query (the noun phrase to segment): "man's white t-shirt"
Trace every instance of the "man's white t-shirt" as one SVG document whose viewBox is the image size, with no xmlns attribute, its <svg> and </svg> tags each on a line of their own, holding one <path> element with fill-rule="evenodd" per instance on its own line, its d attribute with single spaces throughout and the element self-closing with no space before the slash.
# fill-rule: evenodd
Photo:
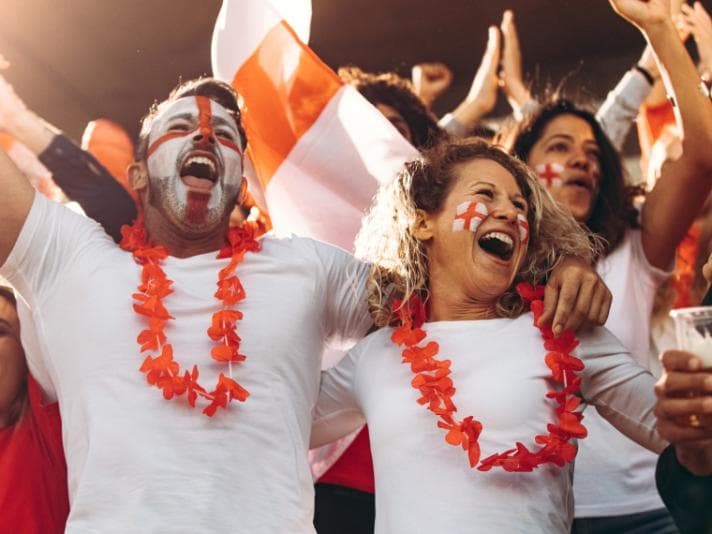
<svg viewBox="0 0 712 534">
<path fill-rule="evenodd" d="M 657 456 L 624 436 L 592 410 L 587 415 L 588 438 L 581 442 L 577 459 L 574 479 L 575 517 L 594 517 L 624 515 L 665 508 L 655 486 L 655 470 Z M 649 342 L 651 314 L 656 290 L 671 274 L 651 266 L 644 254 L 640 230 L 628 230 L 621 244 L 610 254 L 597 264 L 598 273 L 609 288 L 613 296 L 610 314 L 605 326 L 619 339 L 640 366 L 649 369 Z"/>
<path fill-rule="evenodd" d="M 411 386 L 412 374 L 410 366 L 402 363 L 401 349 L 391 342 L 391 327 L 373 333 L 356 345 L 337 366 L 323 373 L 312 438 L 315 445 L 344 434 L 367 420 L 374 465 L 376 494 L 376 533 L 391 534 L 499 532 L 504 533 L 569 533 L 573 515 L 572 466 L 561 468 L 546 463 L 530 473 L 510 473 L 497 468 L 485 473 L 470 468 L 465 451 L 445 443 L 445 431 L 437 427 L 438 418 L 417 402 L 420 393 Z M 459 419 L 472 415 L 485 426 L 480 436 L 482 458 L 513 448 L 522 441 L 530 450 L 538 449 L 533 437 L 547 433 L 547 424 L 555 421 L 555 404 L 544 396 L 553 388 L 540 332 L 533 326 L 531 313 L 516 318 L 473 321 L 444 321 L 425 324 L 426 340 L 440 343 L 439 358 L 450 359 Z M 575 352 L 586 363 L 581 391 L 582 397 L 604 414 L 617 427 L 653 449 L 660 451 L 665 445 L 654 431 L 654 378 L 631 360 L 620 343 L 602 327 L 580 337 L 581 345 Z M 588 422 L 589 408 L 582 424 Z"/>
<path fill-rule="evenodd" d="M 170 532 L 292 533 L 313 532 L 313 489 L 307 458 L 312 409 L 317 398 L 322 349 L 327 338 L 360 338 L 370 326 L 364 287 L 368 269 L 342 250 L 308 239 L 263 239 L 260 253 L 248 253 L 236 271 L 248 295 L 237 307 L 245 316 L 236 326 L 247 361 L 234 366 L 234 376 L 251 394 L 245 403 L 234 402 L 211 418 L 189 407 L 185 399 L 166 401 L 157 388 L 149 386 L 139 368 L 147 353 L 141 355 L 135 338 L 145 326 L 144 319 L 132 311 L 132 298 L 140 279 L 140 266 L 108 238 L 98 224 L 38 195 L 11 255 L 0 271 L 20 293 L 25 311 L 20 319 L 29 365 L 48 397 L 59 400 L 68 470 L 71 511 L 67 525 L 67 533 Z M 184 259 L 167 258 L 162 265 L 176 291 L 163 301 L 174 318 L 165 331 L 184 370 L 198 363 L 201 383 L 210 388 L 227 366 L 209 358 L 212 342 L 205 333 L 219 304 L 213 296 L 219 269 L 228 262 L 211 253 Z"/>
</svg>

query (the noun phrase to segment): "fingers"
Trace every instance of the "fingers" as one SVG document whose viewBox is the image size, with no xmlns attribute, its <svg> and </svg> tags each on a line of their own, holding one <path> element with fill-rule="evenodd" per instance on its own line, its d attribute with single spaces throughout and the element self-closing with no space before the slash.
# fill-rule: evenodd
<svg viewBox="0 0 712 534">
<path fill-rule="evenodd" d="M 656 429 L 659 435 L 664 439 L 672 443 L 703 441 L 710 439 L 710 429 L 702 426 L 698 427 L 694 427 L 684 423 L 680 423 L 679 420 L 665 419 L 659 419 L 656 425 Z"/>
<path fill-rule="evenodd" d="M 579 291 L 579 284 L 575 283 L 564 283 L 559 290 L 558 300 L 556 305 L 556 309 L 552 323 L 552 330 L 557 336 L 563 332 L 568 324 L 582 324 L 583 320 L 578 317 L 571 317 L 579 313 L 576 306 L 577 302 L 577 298 Z"/>
<path fill-rule="evenodd" d="M 708 282 L 712 283 L 712 256 L 711 254 L 706 264 L 704 265 L 703 270 L 703 275 Z"/>
<path fill-rule="evenodd" d="M 559 293 L 559 286 L 553 275 L 545 287 L 544 300 L 544 310 L 538 321 L 538 326 L 545 326 L 551 324 L 555 314 Z"/>
<path fill-rule="evenodd" d="M 491 73 L 495 73 L 499 62 L 501 43 L 500 33 L 497 27 L 491 25 L 488 30 L 488 40 L 486 50 L 483 58 L 482 67 L 486 66 Z"/>
<path fill-rule="evenodd" d="M 598 326 L 603 326 L 607 319 L 612 299 L 611 294 L 607 287 L 603 284 L 597 283 L 595 285 L 591 303 L 588 312 L 587 321 Z"/>
<path fill-rule="evenodd" d="M 703 394 L 712 392 L 712 373 L 700 372 L 666 372 L 657 382 L 655 386 L 656 394 L 660 397 L 666 395 L 673 396 L 678 395 Z"/>
<path fill-rule="evenodd" d="M 702 367 L 702 363 L 700 359 L 692 353 L 675 350 L 671 350 L 663 353 L 660 358 L 663 368 L 668 372 L 678 371 L 682 372 L 699 371 Z"/>
<path fill-rule="evenodd" d="M 659 418 L 669 418 L 683 416 L 698 415 L 712 415 L 712 397 L 693 397 L 691 398 L 666 398 L 660 399 L 656 405 L 655 412 Z"/>
</svg>

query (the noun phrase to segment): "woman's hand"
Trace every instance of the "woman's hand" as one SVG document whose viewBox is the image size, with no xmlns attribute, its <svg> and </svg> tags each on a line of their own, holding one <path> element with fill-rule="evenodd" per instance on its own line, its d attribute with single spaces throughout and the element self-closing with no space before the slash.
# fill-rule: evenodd
<svg viewBox="0 0 712 534">
<path fill-rule="evenodd" d="M 488 32 L 488 38 L 486 50 L 467 96 L 452 113 L 459 123 L 469 130 L 473 128 L 479 119 L 491 111 L 495 106 L 498 94 L 498 80 L 497 71 L 500 59 L 501 38 L 498 28 L 490 25 Z"/>
<path fill-rule="evenodd" d="M 546 286 L 544 301 L 544 311 L 539 321 L 540 325 L 552 324 L 553 334 L 558 335 L 565 330 L 577 330 L 585 324 L 604 325 L 607 319 L 612 299 L 610 291 L 592 267 L 584 261 L 573 257 L 568 257 L 561 260 L 552 273 Z"/>
<path fill-rule="evenodd" d="M 655 389 L 658 398 L 655 408 L 655 412 L 658 419 L 656 427 L 659 434 L 673 445 L 679 462 L 692 473 L 699 476 L 712 474 L 712 370 L 701 370 L 701 362 L 694 354 L 680 351 L 667 351 L 661 357 L 664 373 L 656 384 Z"/>
<path fill-rule="evenodd" d="M 428 107 L 431 107 L 434 101 L 446 90 L 450 87 L 453 77 L 451 70 L 443 63 L 420 63 L 412 67 L 412 81 L 415 92 Z"/>
<path fill-rule="evenodd" d="M 652 28 L 668 22 L 672 23 L 670 0 L 609 0 L 609 1 L 615 12 L 645 33 Z"/>
<path fill-rule="evenodd" d="M 712 254 L 711 254 L 707 262 L 703 267 L 703 275 L 708 282 L 712 283 Z"/>
<path fill-rule="evenodd" d="M 708 78 L 712 78 L 712 19 L 701 3 L 698 1 L 691 6 L 685 3 L 681 5 L 681 17 L 683 28 L 689 31 L 694 38 L 700 57 L 700 64 L 703 76 Z"/>
<path fill-rule="evenodd" d="M 499 83 L 509 102 L 511 107 L 516 111 L 521 109 L 531 98 L 530 92 L 526 87 L 523 80 L 522 69 L 522 59 L 517 30 L 514 21 L 514 16 L 512 10 L 506 10 L 503 15 L 502 21 L 500 27 L 503 38 L 503 45 L 501 63 L 502 68 L 499 74 Z"/>
</svg>

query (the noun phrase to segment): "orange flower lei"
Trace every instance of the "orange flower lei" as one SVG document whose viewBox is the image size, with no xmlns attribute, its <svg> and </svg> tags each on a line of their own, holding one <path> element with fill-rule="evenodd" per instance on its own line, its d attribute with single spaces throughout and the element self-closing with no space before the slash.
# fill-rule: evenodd
<svg viewBox="0 0 712 534">
<path fill-rule="evenodd" d="M 562 385 L 562 389 L 548 392 L 545 397 L 556 400 L 558 421 L 547 426 L 548 434 L 535 436 L 535 442 L 543 446 L 533 452 L 518 441 L 515 448 L 492 455 L 480 461 L 479 436 L 483 429 L 482 423 L 470 416 L 460 420 L 454 416 L 457 410 L 453 397 L 456 391 L 451 377 L 450 360 L 440 360 L 436 358 L 439 351 L 438 342 L 430 341 L 424 345 L 418 345 L 428 334 L 421 328 L 426 318 L 425 307 L 418 295 L 414 295 L 405 306 L 400 300 L 393 303 L 393 309 L 401 322 L 390 338 L 397 346 L 404 346 L 402 363 L 409 364 L 414 375 L 411 385 L 420 392 L 419 404 L 424 405 L 438 417 L 437 426 L 447 431 L 444 441 L 453 446 L 461 446 L 468 456 L 470 466 L 484 472 L 498 466 L 509 472 L 528 472 L 545 463 L 553 463 L 561 467 L 575 458 L 577 448 L 569 442 L 573 438 L 584 438 L 588 432 L 581 422 L 583 415 L 577 410 L 581 400 L 576 396 L 582 380 L 576 373 L 584 369 L 584 363 L 570 353 L 579 344 L 572 332 L 566 331 L 559 338 L 555 338 L 550 327 L 540 327 L 546 351 L 545 362 L 551 371 L 551 380 Z M 522 297 L 529 302 L 536 322 L 543 312 L 543 287 L 535 288 L 528 284 L 519 284 L 516 288 Z"/>
<path fill-rule="evenodd" d="M 189 405 L 195 409 L 197 397 L 204 398 L 211 402 L 201 411 L 211 418 L 219 408 L 225 408 L 232 400 L 245 401 L 250 393 L 232 378 L 232 364 L 244 361 L 246 357 L 238 352 L 241 340 L 236 331 L 236 323 L 244 315 L 233 307 L 245 298 L 245 291 L 234 271 L 247 252 L 258 252 L 261 244 L 255 239 L 255 229 L 253 225 L 231 228 L 226 235 L 227 244 L 217 254 L 218 259 L 231 258 L 229 263 L 219 271 L 215 296 L 222 304 L 221 309 L 213 314 L 211 324 L 207 331 L 209 338 L 218 343 L 211 349 L 211 356 L 214 360 L 228 364 L 228 377 L 221 372 L 213 390 L 209 392 L 198 382 L 199 374 L 198 366 L 194 365 L 191 371 L 181 369 L 180 364 L 173 359 L 173 347 L 167 340 L 164 330 L 167 321 L 174 319 L 168 312 L 162 301 L 173 292 L 171 280 L 167 277 L 160 264 L 168 255 L 166 247 L 149 245 L 143 221 L 140 216 L 131 226 L 125 224 L 121 229 L 122 237 L 121 248 L 131 252 L 137 264 L 142 265 L 141 282 L 137 292 L 132 295 L 135 301 L 133 308 L 136 313 L 148 318 L 148 327 L 137 336 L 140 352 L 161 350 L 159 355 L 146 357 L 140 368 L 149 384 L 162 390 L 164 398 L 168 400 L 186 395 Z"/>
</svg>

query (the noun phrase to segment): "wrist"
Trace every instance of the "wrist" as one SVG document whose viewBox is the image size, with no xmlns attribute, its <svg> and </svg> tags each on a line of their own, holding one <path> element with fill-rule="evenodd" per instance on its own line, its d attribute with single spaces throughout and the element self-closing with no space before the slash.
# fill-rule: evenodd
<svg viewBox="0 0 712 534">
<path fill-rule="evenodd" d="M 680 42 L 679 34 L 673 22 L 670 18 L 666 18 L 648 22 L 643 26 L 641 26 L 640 29 L 649 44 L 655 49 L 657 47 L 653 44 L 662 39 L 667 39 L 672 38 L 679 42 Z"/>
</svg>

